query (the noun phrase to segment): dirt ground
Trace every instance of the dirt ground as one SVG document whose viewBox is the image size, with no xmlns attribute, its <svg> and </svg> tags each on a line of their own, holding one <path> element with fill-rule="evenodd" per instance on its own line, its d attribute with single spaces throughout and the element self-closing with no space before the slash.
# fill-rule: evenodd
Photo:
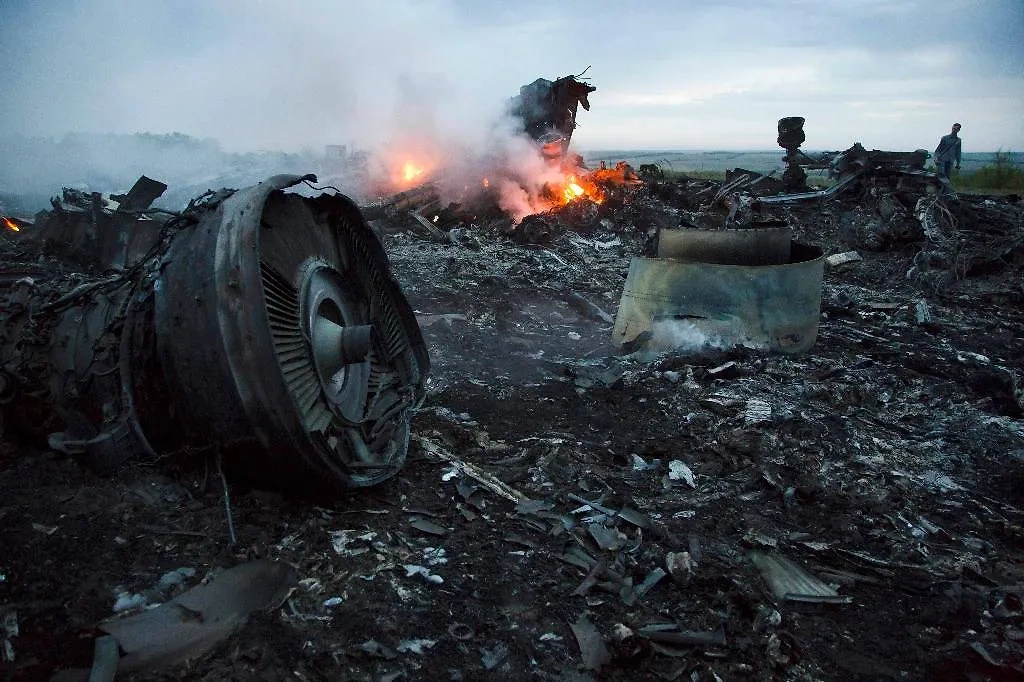
<svg viewBox="0 0 1024 682">
<path fill-rule="evenodd" d="M 481 679 L 610 680 L 979 680 L 1024 678 L 1024 423 L 1021 412 L 1024 366 L 1023 254 L 1019 248 L 961 278 L 919 276 L 928 238 L 898 236 L 867 251 L 857 236 L 874 211 L 865 197 L 776 210 L 805 240 L 831 254 L 857 248 L 864 260 L 826 271 L 819 336 L 811 352 L 792 357 L 743 349 L 690 355 L 612 355 L 609 322 L 584 316 L 566 300 L 574 291 L 614 315 L 631 257 L 642 251 L 652 226 L 687 209 L 683 189 L 666 187 L 660 203 L 645 195 L 586 233 L 563 232 L 546 245 L 518 245 L 495 228 L 465 229 L 445 243 L 398 223 L 380 224 L 393 269 L 418 315 L 433 363 L 427 402 L 416 417 L 408 463 L 395 480 L 330 502 L 288 498 L 228 479 L 236 545 L 230 546 L 222 485 L 211 463 L 173 457 L 100 477 L 66 455 L 3 445 L 0 457 L 0 613 L 14 613 L 13 660 L 0 664 L 0 679 L 45 680 L 61 670 L 90 668 L 97 623 L 111 617 L 119 593 L 158 603 L 168 597 L 155 587 L 167 572 L 186 567 L 183 590 L 220 569 L 262 556 L 295 566 L 295 587 L 279 608 L 252 616 L 230 639 L 194 661 L 133 676 L 139 680 L 467 680 Z M 990 216 L 1010 217 L 983 229 L 988 238 L 1024 234 L 1020 200 L 961 198 L 960 226 L 965 234 Z M 821 580 L 832 596 L 814 602 L 775 596 L 763 573 L 767 557 Z M 454 457 L 507 484 L 522 501 L 507 500 L 452 463 Z"/>
</svg>

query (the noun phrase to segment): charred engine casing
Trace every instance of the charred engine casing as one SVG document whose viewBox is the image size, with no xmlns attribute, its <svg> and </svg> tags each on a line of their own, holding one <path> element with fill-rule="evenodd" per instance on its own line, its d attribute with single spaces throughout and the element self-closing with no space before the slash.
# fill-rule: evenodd
<svg viewBox="0 0 1024 682">
<path fill-rule="evenodd" d="M 423 400 L 429 361 L 416 318 L 391 273 L 385 252 L 354 203 L 345 196 L 322 194 L 311 199 L 283 190 L 313 176 L 276 176 L 254 187 L 214 196 L 167 223 L 164 238 L 147 259 L 118 274 L 87 283 L 57 297 L 45 282 L 30 281 L 11 287 L 6 295 L 17 312 L 0 319 L 0 356 L 5 370 L 3 390 L 16 395 L 2 407 L 22 432 L 48 432 L 51 446 L 109 468 L 136 456 L 218 448 L 233 471 L 277 487 L 328 490 L 375 484 L 398 472 L 406 456 L 412 414 Z"/>
</svg>

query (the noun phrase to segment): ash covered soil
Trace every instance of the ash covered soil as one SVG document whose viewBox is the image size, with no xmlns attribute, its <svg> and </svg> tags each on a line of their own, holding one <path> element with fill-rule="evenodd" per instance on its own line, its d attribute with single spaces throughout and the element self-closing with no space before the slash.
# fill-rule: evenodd
<svg viewBox="0 0 1024 682">
<path fill-rule="evenodd" d="M 560 231 L 544 245 L 517 245 L 493 225 L 463 227 L 445 242 L 399 220 L 378 223 L 393 269 L 420 320 L 433 363 L 428 398 L 416 418 L 407 464 L 392 482 L 327 502 L 289 498 L 228 479 L 237 545 L 230 546 L 221 482 L 213 464 L 187 457 L 169 458 L 103 478 L 64 455 L 4 447 L 0 461 L 0 611 L 16 613 L 15 658 L 0 668 L 6 679 L 47 679 L 59 670 L 91 666 L 96 623 L 110 617 L 118 593 L 139 594 L 153 604 L 219 570 L 261 556 L 295 566 L 296 586 L 279 609 L 255 615 L 229 640 L 194 661 L 137 675 L 131 679 L 268 679 L 848 680 L 1021 679 L 1024 656 L 1024 493 L 1022 205 L 1016 198 L 947 200 L 943 235 L 908 233 L 915 203 L 867 194 L 834 202 L 773 209 L 799 236 L 830 254 L 858 248 L 864 260 L 826 271 L 819 338 L 810 352 L 792 357 L 744 349 L 684 354 L 614 356 L 608 342 L 612 325 L 578 303 L 576 293 L 614 316 L 631 257 L 643 252 L 655 226 L 694 217 L 694 195 L 706 181 L 650 186 L 583 232 Z M 772 593 L 763 572 L 769 564 L 816 578 L 829 595 L 798 602 Z M 182 567 L 182 584 L 159 591 L 161 576 Z M 488 474 L 509 487 L 484 486 Z"/>
</svg>

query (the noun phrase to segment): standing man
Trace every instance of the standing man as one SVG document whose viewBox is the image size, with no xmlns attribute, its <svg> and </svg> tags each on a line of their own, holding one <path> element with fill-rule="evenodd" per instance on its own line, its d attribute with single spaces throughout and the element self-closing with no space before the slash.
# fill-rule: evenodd
<svg viewBox="0 0 1024 682">
<path fill-rule="evenodd" d="M 959 171 L 961 163 L 961 138 L 957 137 L 962 125 L 958 123 L 954 123 L 952 127 L 951 133 L 942 137 L 934 153 L 934 159 L 939 177 L 948 179 L 953 165 L 955 162 L 955 168 Z"/>
</svg>

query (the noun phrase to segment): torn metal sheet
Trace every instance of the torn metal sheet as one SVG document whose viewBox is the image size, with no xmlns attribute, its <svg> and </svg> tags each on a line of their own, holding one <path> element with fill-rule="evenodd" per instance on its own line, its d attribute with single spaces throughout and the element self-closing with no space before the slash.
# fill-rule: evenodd
<svg viewBox="0 0 1024 682">
<path fill-rule="evenodd" d="M 636 257 L 632 261 L 612 334 L 612 342 L 620 346 L 641 345 L 649 349 L 693 351 L 741 345 L 789 353 L 806 352 L 816 341 L 820 314 L 823 271 L 822 252 L 816 247 L 792 241 L 790 261 L 786 264 L 758 266 L 687 262 L 674 259 Z"/>
<path fill-rule="evenodd" d="M 611 656 L 599 631 L 590 619 L 585 615 L 580 615 L 576 621 L 570 625 L 581 651 L 581 656 L 584 667 L 590 670 L 598 670 L 611 660 Z"/>
<path fill-rule="evenodd" d="M 840 595 L 835 589 L 808 573 L 791 561 L 782 556 L 755 551 L 749 553 L 750 559 L 761 572 L 772 593 L 777 599 L 803 602 L 844 604 L 852 602 L 852 598 Z"/>
<path fill-rule="evenodd" d="M 149 670 L 182 662 L 200 655 L 225 639 L 244 624 L 249 615 L 257 611 L 274 608 L 282 603 L 295 580 L 294 570 L 285 563 L 259 559 L 219 573 L 211 582 L 194 587 L 169 602 L 131 617 L 103 622 L 98 627 L 115 638 L 124 654 L 118 665 L 118 673 Z"/>
<path fill-rule="evenodd" d="M 706 632 L 683 631 L 674 623 L 660 623 L 643 626 L 637 631 L 638 635 L 651 641 L 678 646 L 698 647 L 709 646 L 723 647 L 727 645 L 724 627 L 720 627 L 714 631 Z"/>
</svg>

